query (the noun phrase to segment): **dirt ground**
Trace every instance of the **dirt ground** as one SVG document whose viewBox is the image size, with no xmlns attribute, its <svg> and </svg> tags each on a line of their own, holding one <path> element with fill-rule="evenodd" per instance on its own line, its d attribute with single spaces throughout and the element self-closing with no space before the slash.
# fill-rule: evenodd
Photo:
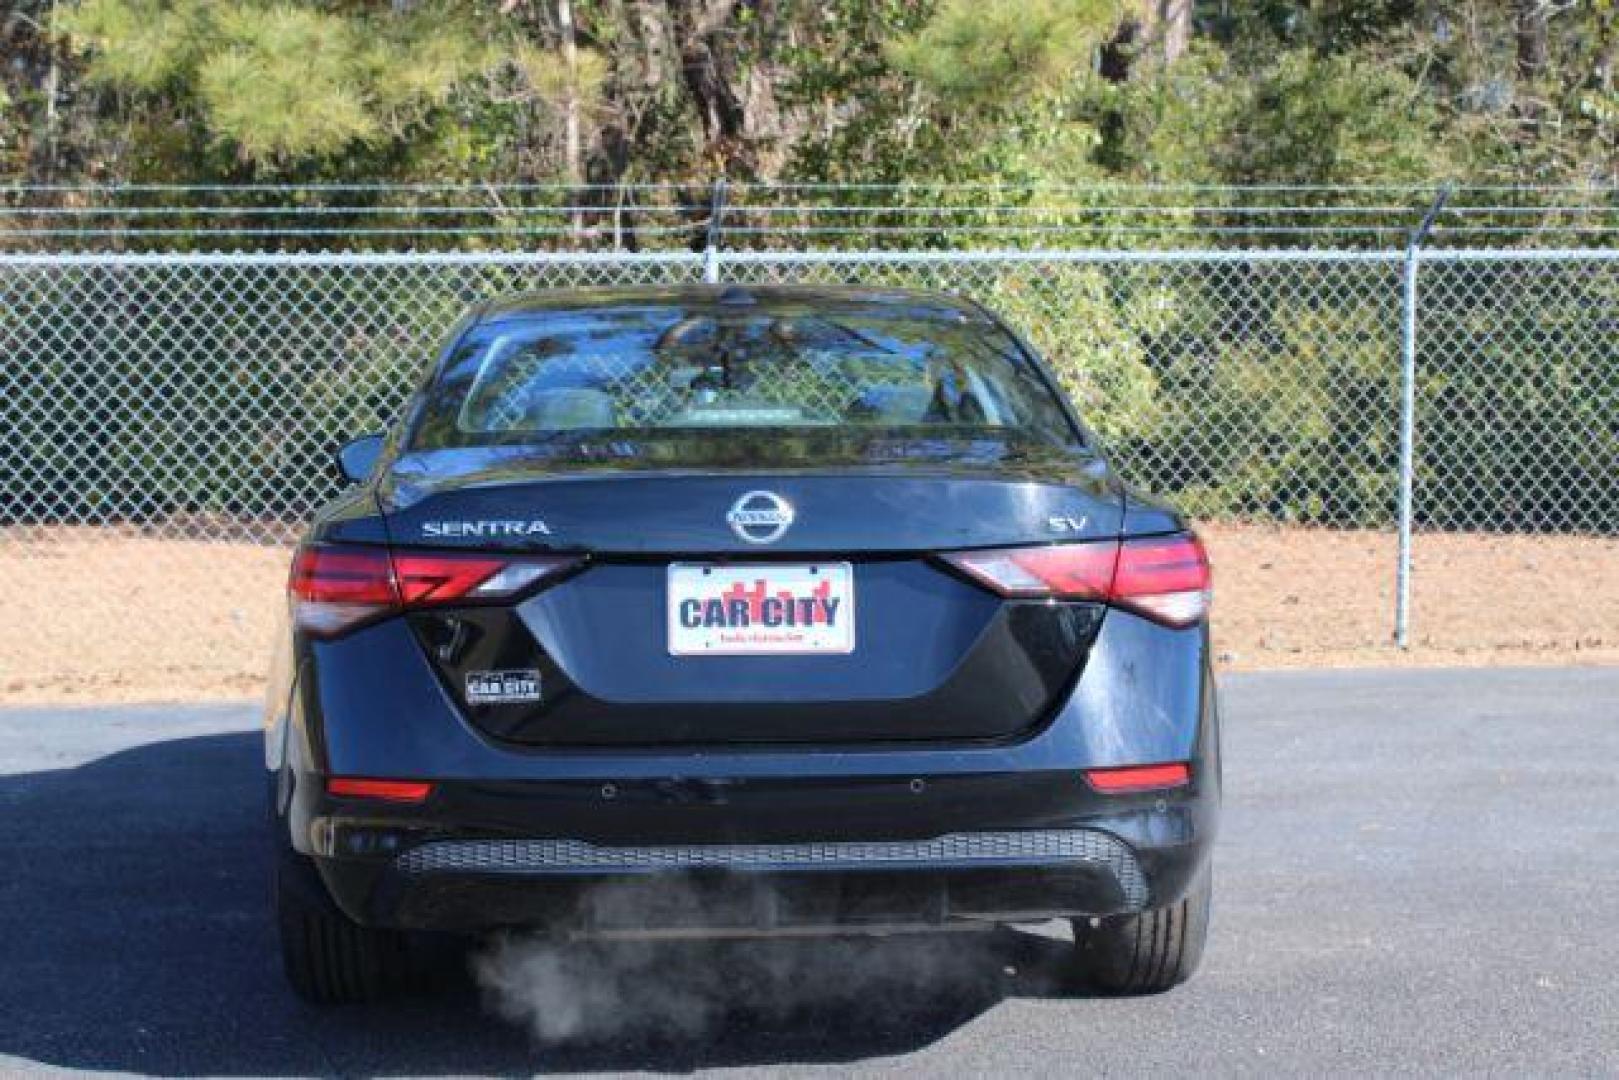
<svg viewBox="0 0 1619 1080">
<path fill-rule="evenodd" d="M 1415 546 L 1412 650 L 1393 648 L 1395 538 L 1392 533 L 1226 525 L 1203 528 L 1216 574 L 1215 647 L 1222 669 L 1289 667 L 1538 664 L 1619 664 L 1619 540 L 1450 534 L 1418 536 Z M 0 571 L 6 584 L 0 610 L 0 704 L 197 701 L 259 695 L 282 598 L 288 555 L 284 549 L 246 544 L 118 538 L 86 532 L 60 532 L 47 544 L 0 546 Z"/>
</svg>

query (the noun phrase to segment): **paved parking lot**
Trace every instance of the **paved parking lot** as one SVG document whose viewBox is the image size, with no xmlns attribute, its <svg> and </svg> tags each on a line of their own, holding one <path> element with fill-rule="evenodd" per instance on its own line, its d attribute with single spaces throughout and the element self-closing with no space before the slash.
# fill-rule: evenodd
<svg viewBox="0 0 1619 1080">
<path fill-rule="evenodd" d="M 1614 1073 L 1619 1059 L 1619 669 L 1279 673 L 1226 680 L 1227 820 L 1218 852 L 1214 933 L 1202 973 L 1185 988 L 1144 1001 L 1074 997 L 1055 978 L 1062 943 L 1038 932 L 867 942 L 635 946 L 524 953 L 505 975 L 533 982 L 529 1017 L 502 1019 L 469 977 L 388 1005 L 316 1012 L 282 989 L 269 928 L 255 710 L 245 707 L 0 711 L 0 1073 L 61 1069 L 197 1075 L 693 1070 L 717 1067 L 984 1075 L 1030 1070 L 1094 1073 Z"/>
</svg>

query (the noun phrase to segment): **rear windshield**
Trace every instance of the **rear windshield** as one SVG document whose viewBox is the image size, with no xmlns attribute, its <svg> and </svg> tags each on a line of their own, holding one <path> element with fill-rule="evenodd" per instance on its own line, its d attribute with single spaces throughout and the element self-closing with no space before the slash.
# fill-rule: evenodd
<svg viewBox="0 0 1619 1080">
<path fill-rule="evenodd" d="M 738 312 L 659 306 L 548 313 L 481 325 L 460 342 L 423 400 L 411 441 L 411 449 L 540 444 L 608 438 L 632 446 L 639 440 L 697 447 L 736 435 L 872 432 L 891 438 L 970 440 L 986 438 L 1067 447 L 1081 440 L 1045 381 L 1017 343 L 993 322 L 867 306 L 848 310 L 767 311 L 750 306 Z"/>
</svg>

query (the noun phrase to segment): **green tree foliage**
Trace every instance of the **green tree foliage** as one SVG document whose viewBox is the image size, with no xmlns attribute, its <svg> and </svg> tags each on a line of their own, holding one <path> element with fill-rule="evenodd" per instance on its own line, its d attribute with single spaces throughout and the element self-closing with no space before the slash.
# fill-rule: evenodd
<svg viewBox="0 0 1619 1080">
<path fill-rule="evenodd" d="M 1324 56 L 1306 48 L 1283 53 L 1270 68 L 1241 89 L 1239 103 L 1229 119 L 1226 147 L 1209 150 L 1223 176 L 1235 182 L 1334 183 L 1411 182 L 1446 175 L 1448 162 L 1435 107 L 1421 96 L 1414 81 L 1404 73 L 1356 53 Z"/>
<path fill-rule="evenodd" d="M 135 110 L 195 117 L 211 139 L 228 145 L 243 162 L 261 165 L 291 165 L 416 136 L 432 109 L 443 106 L 457 85 L 488 66 L 491 53 L 466 24 L 447 9 L 419 7 L 404 15 L 345 14 L 315 5 L 206 0 L 88 0 L 60 11 L 57 27 L 86 55 L 91 82 L 135 94 Z"/>
<path fill-rule="evenodd" d="M 985 3 L 981 0 L 945 0 L 933 18 L 918 30 L 893 41 L 887 53 L 894 65 L 948 102 L 963 107 L 985 106 L 998 109 L 1032 94 L 1050 94 L 1089 70 L 1094 52 L 1118 26 L 1123 11 L 1117 0 L 1027 0 L 1019 4 Z"/>
<path fill-rule="evenodd" d="M 1619 140 L 1619 19 L 1614 0 L 1262 0 L 603 0 L 13 0 L 19 14 L 0 26 L 11 65 L 0 73 L 0 166 L 21 180 L 230 180 L 249 170 L 260 179 L 575 179 L 607 184 L 727 174 L 737 179 L 1058 181 L 1095 179 L 1337 183 L 1460 180 L 1575 182 L 1614 177 Z"/>
</svg>

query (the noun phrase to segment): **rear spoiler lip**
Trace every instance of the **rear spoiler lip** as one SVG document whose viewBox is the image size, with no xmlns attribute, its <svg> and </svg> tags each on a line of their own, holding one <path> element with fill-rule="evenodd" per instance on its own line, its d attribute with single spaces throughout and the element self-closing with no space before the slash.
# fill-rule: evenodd
<svg viewBox="0 0 1619 1080">
<path fill-rule="evenodd" d="M 502 470 L 500 475 L 479 475 L 483 470 L 439 474 L 395 469 L 386 470 L 375 486 L 376 497 L 383 511 L 408 509 L 429 496 L 455 492 L 497 490 L 534 484 L 568 484 L 613 481 L 629 482 L 654 478 L 674 480 L 733 480 L 741 485 L 754 480 L 821 478 L 981 480 L 1081 488 L 1096 484 L 1097 477 L 1083 466 L 1064 478 L 1053 471 L 942 462 L 935 464 L 911 465 L 881 464 L 738 469 L 682 466 L 587 469 L 575 467 L 553 470 L 537 466 L 524 471 Z M 1125 490 L 1104 472 L 1103 485 L 1113 487 L 1122 504 Z"/>
</svg>

